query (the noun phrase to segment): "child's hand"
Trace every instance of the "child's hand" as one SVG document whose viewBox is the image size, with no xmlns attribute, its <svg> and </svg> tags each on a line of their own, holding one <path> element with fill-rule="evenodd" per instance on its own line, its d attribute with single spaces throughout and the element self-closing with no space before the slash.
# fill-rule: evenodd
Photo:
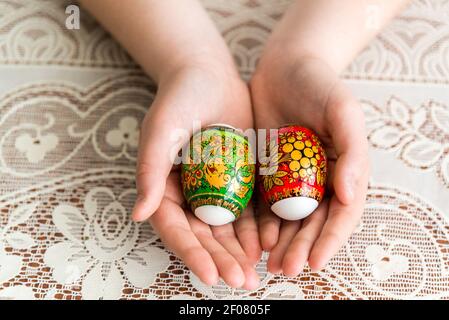
<svg viewBox="0 0 449 320">
<path fill-rule="evenodd" d="M 301 222 L 282 222 L 266 209 L 260 219 L 260 235 L 263 249 L 271 250 L 268 266 L 271 272 L 282 271 L 289 275 L 297 275 L 307 261 L 312 269 L 320 269 L 337 251 L 350 235 L 358 222 L 363 210 L 367 188 L 369 166 L 363 113 L 354 97 L 337 76 L 352 60 L 355 56 L 407 2 L 407 0 L 371 0 L 367 1 L 349 0 L 295 0 L 274 30 L 269 39 L 251 84 L 255 122 L 257 128 L 275 128 L 283 124 L 294 122 L 314 130 L 320 137 L 325 145 L 329 160 L 328 186 L 333 189 L 329 199 L 324 201 L 311 216 Z M 370 16 L 370 7 L 376 7 L 378 15 Z"/>
<path fill-rule="evenodd" d="M 133 212 L 134 220 L 144 220 L 153 214 L 150 220 L 164 242 L 206 283 L 215 283 L 220 275 L 229 285 L 236 287 L 254 288 L 259 280 L 252 265 L 259 259 L 261 251 L 255 222 L 250 208 L 234 225 L 211 228 L 183 210 L 179 173 L 172 170 L 170 155 L 174 148 L 168 141 L 173 128 L 191 129 L 192 120 L 202 120 L 201 125 L 222 122 L 244 129 L 252 126 L 251 105 L 246 85 L 239 79 L 230 55 L 222 38 L 197 0 L 171 0 L 157 1 L 135 0 L 131 6 L 123 1 L 109 0 L 96 1 L 80 0 L 120 42 L 158 84 L 157 96 L 142 125 L 137 180 L 139 197 Z M 294 121 L 314 129 L 326 143 L 331 160 L 329 184 L 335 186 L 336 194 L 330 199 L 329 209 L 325 201 L 310 218 L 303 222 L 301 230 L 299 223 L 284 223 L 279 231 L 280 221 L 267 213 L 263 215 L 261 237 L 265 248 L 274 248 L 269 261 L 270 270 L 279 270 L 283 260 L 285 273 L 298 273 L 306 259 L 313 268 L 320 268 L 347 238 L 361 215 L 367 184 L 367 157 L 362 114 L 355 101 L 332 70 L 340 71 L 364 45 L 399 9 L 407 0 L 369 0 L 381 9 L 375 29 L 366 25 L 366 2 L 356 0 L 320 0 L 312 1 L 296 0 L 272 35 L 271 47 L 286 51 L 282 46 L 289 46 L 295 51 L 316 53 L 315 57 L 328 56 L 332 61 L 332 69 L 319 59 L 287 59 L 281 55 L 263 58 L 264 62 L 259 68 L 252 84 L 255 113 L 258 127 L 275 127 L 283 123 Z"/>
<path fill-rule="evenodd" d="M 258 277 L 253 266 L 260 258 L 261 251 L 256 224 L 250 207 L 236 223 L 220 227 L 210 227 L 196 218 L 182 206 L 184 200 L 181 192 L 180 173 L 172 165 L 171 157 L 176 149 L 170 138 L 175 129 L 185 129 L 191 133 L 194 121 L 201 120 L 201 127 L 214 123 L 225 123 L 244 129 L 254 126 L 248 89 L 239 76 L 225 43 L 199 2 L 195 0 L 171 0 L 157 1 L 137 0 L 131 1 L 101 0 L 80 0 L 119 41 L 158 84 L 157 96 L 142 124 L 137 173 L 138 198 L 133 213 L 134 220 L 145 220 L 151 216 L 150 221 L 166 245 L 173 250 L 202 281 L 209 284 L 215 283 L 220 275 L 230 286 L 251 289 L 258 285 Z M 188 142 L 188 136 L 181 142 Z"/>
<path fill-rule="evenodd" d="M 253 266 L 259 260 L 261 253 L 256 223 L 253 216 L 252 208 L 247 208 L 242 217 L 233 224 L 217 227 L 211 227 L 197 219 L 190 211 L 183 206 L 184 200 L 181 188 L 179 167 L 173 167 L 169 157 L 175 147 L 168 141 L 174 129 L 184 128 L 191 131 L 193 122 L 200 120 L 202 126 L 214 123 L 225 123 L 244 129 L 253 126 L 251 105 L 247 86 L 233 70 L 222 70 L 224 66 L 203 64 L 183 68 L 161 79 L 156 98 L 142 123 L 137 176 L 138 199 L 133 212 L 133 219 L 144 220 L 151 216 L 150 221 L 166 246 L 175 252 L 202 281 L 208 284 L 215 284 L 220 276 L 229 286 L 255 289 L 260 282 Z"/>
<path fill-rule="evenodd" d="M 348 238 L 358 223 L 363 210 L 367 188 L 369 169 L 366 136 L 364 126 L 364 118 L 361 108 L 350 92 L 326 63 L 318 59 L 309 57 L 299 58 L 271 55 L 263 58 L 251 83 L 251 89 L 254 105 L 255 121 L 257 128 L 276 128 L 283 124 L 294 122 L 314 130 L 323 141 L 328 157 L 328 185 L 332 190 L 329 199 L 324 199 L 314 213 L 302 221 L 282 221 L 266 207 L 262 209 L 260 220 L 260 236 L 263 249 L 270 251 L 268 270 L 273 273 L 282 272 L 291 276 L 299 274 L 307 262 L 313 270 L 322 268 Z"/>
</svg>

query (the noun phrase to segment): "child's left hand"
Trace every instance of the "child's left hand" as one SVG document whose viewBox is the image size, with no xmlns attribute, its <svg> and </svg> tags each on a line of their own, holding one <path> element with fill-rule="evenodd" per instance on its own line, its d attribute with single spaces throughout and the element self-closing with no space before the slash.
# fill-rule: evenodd
<svg viewBox="0 0 449 320">
<path fill-rule="evenodd" d="M 262 209 L 259 225 L 262 248 L 270 253 L 268 268 L 271 273 L 282 272 L 287 275 L 292 276 L 299 274 L 307 262 L 313 270 L 321 269 L 349 237 L 359 221 L 363 211 L 367 189 L 369 167 L 366 136 L 364 126 L 364 115 L 356 100 L 330 67 L 325 62 L 315 58 L 297 58 L 293 55 L 289 59 L 283 51 L 278 54 L 272 52 L 262 58 L 251 84 L 256 126 L 258 128 L 276 128 L 284 124 L 294 122 L 314 130 L 323 141 L 328 157 L 328 185 L 332 190 L 312 215 L 301 221 L 282 221 L 266 207 Z"/>
</svg>

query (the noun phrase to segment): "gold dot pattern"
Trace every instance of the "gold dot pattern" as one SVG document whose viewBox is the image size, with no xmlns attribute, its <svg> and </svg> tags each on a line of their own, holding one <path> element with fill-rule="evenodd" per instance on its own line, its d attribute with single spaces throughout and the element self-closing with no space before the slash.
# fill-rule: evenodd
<svg viewBox="0 0 449 320">
<path fill-rule="evenodd" d="M 279 145 L 276 152 L 271 153 L 272 160 L 278 164 L 275 171 L 269 175 L 262 175 L 261 184 L 263 188 L 263 195 L 268 204 L 272 204 L 280 200 L 293 196 L 305 196 L 321 201 L 324 194 L 324 189 L 326 177 L 326 162 L 324 150 L 321 143 L 316 135 L 308 129 L 297 126 L 293 126 L 284 128 L 279 134 Z"/>
<path fill-rule="evenodd" d="M 296 180 L 299 176 L 303 179 L 308 177 L 311 179 L 310 183 L 315 183 L 315 175 L 318 171 L 319 160 L 321 159 L 320 153 L 320 149 L 315 145 L 313 145 L 312 141 L 308 139 L 304 140 L 306 141 L 296 140 L 299 138 L 291 136 L 281 140 L 281 149 L 284 153 L 289 154 L 291 160 L 289 164 L 289 169 L 293 171 L 292 176 Z"/>
</svg>

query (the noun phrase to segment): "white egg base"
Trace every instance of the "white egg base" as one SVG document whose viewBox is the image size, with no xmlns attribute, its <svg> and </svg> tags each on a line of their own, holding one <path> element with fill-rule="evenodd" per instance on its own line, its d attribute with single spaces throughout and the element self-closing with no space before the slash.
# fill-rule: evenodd
<svg viewBox="0 0 449 320">
<path fill-rule="evenodd" d="M 237 130 L 236 128 L 228 124 L 220 123 L 215 123 L 211 124 L 205 127 L 207 128 L 219 126 L 217 127 L 223 127 L 235 130 Z"/>
<path fill-rule="evenodd" d="M 225 208 L 219 206 L 207 205 L 196 208 L 194 213 L 199 219 L 205 223 L 213 226 L 217 226 L 224 225 L 228 223 L 233 222 L 235 218 L 234 214 L 229 210 Z"/>
<path fill-rule="evenodd" d="M 318 206 L 318 201 L 312 198 L 304 197 L 293 197 L 281 200 L 275 203 L 271 206 L 271 210 L 277 215 L 283 219 L 288 220 L 297 220 L 302 219 L 306 217 L 312 213 Z"/>
</svg>

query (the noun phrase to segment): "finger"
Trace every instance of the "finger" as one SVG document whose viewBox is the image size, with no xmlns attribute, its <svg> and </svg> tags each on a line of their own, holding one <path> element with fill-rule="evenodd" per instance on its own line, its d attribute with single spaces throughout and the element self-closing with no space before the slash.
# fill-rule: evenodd
<svg viewBox="0 0 449 320">
<path fill-rule="evenodd" d="M 259 262 L 262 253 L 262 249 L 260 243 L 258 230 L 257 223 L 254 216 L 254 210 L 251 204 L 244 210 L 241 216 L 234 224 L 234 229 L 239 241 L 251 264 L 254 265 Z"/>
<path fill-rule="evenodd" d="M 269 209 L 267 205 L 264 201 L 260 201 L 259 209 L 260 211 L 259 220 L 260 240 L 263 250 L 267 251 L 271 251 L 278 242 L 279 237 L 279 233 L 281 221 L 279 217 L 278 217 Z"/>
<path fill-rule="evenodd" d="M 282 261 L 289 245 L 292 240 L 296 234 L 299 230 L 301 225 L 301 220 L 295 221 L 288 221 L 284 220 L 281 225 L 278 243 L 276 245 L 270 252 L 269 258 L 267 264 L 268 270 L 272 273 L 278 273 L 282 271 Z"/>
<path fill-rule="evenodd" d="M 344 205 L 336 196 L 332 197 L 329 204 L 328 217 L 318 238 L 313 246 L 309 259 L 309 265 L 312 270 L 317 270 L 322 269 L 331 257 L 336 254 L 342 245 L 344 244 L 358 224 L 363 211 L 365 201 L 366 187 L 357 190 L 356 198 L 351 205 Z"/>
<path fill-rule="evenodd" d="M 161 116 L 159 116 L 157 111 L 150 110 L 143 121 L 140 136 L 136 175 L 137 199 L 132 214 L 133 221 L 143 221 L 151 216 L 159 206 L 165 191 L 166 180 L 173 165 L 173 152 L 176 147 L 178 149 L 182 142 L 172 142 L 168 141 L 172 132 L 168 122 Z M 153 107 L 157 109 L 158 105 Z"/>
<path fill-rule="evenodd" d="M 150 219 L 150 222 L 155 230 L 159 235 L 163 243 L 179 257 L 186 265 L 200 280 L 208 285 L 213 285 L 217 283 L 219 278 L 219 274 L 213 259 L 207 250 L 200 243 L 192 231 L 184 212 L 178 204 L 173 201 L 165 198 L 161 203 L 160 207 Z"/>
<path fill-rule="evenodd" d="M 250 262 L 239 242 L 234 231 L 232 224 L 227 224 L 227 225 L 216 227 L 212 227 L 212 232 L 215 239 L 237 260 L 241 267 L 244 273 L 245 277 L 245 281 L 242 287 L 247 290 L 252 290 L 256 289 L 259 285 L 259 277 L 254 268 Z"/>
<path fill-rule="evenodd" d="M 243 270 L 238 261 L 215 239 L 209 226 L 201 221 L 192 214 L 188 212 L 187 217 L 192 230 L 202 245 L 210 254 L 217 267 L 219 274 L 225 283 L 234 288 L 239 288 L 243 286 L 245 282 L 245 275 Z"/>
<path fill-rule="evenodd" d="M 340 155 L 335 165 L 333 181 L 333 189 L 339 200 L 344 204 L 348 205 L 357 200 L 356 198 L 357 190 L 363 189 L 368 182 L 369 176 L 369 169 L 368 154 L 361 154 L 357 155 L 351 152 L 347 152 Z"/>
<path fill-rule="evenodd" d="M 302 271 L 308 259 L 312 247 L 319 235 L 327 217 L 328 207 L 328 201 L 324 200 L 319 206 L 310 216 L 303 220 L 301 228 L 295 236 L 288 247 L 282 262 L 282 269 L 284 274 L 288 276 L 296 276 Z"/>
<path fill-rule="evenodd" d="M 342 84 L 338 84 L 335 88 L 333 98 L 329 100 L 327 107 L 327 111 L 330 134 L 331 134 L 337 158 L 333 181 L 335 193 L 341 202 L 348 205 L 355 200 L 356 190 L 363 187 L 367 180 L 367 173 L 369 169 L 368 152 L 368 145 L 366 136 L 364 116 L 360 106 L 346 87 Z"/>
</svg>

